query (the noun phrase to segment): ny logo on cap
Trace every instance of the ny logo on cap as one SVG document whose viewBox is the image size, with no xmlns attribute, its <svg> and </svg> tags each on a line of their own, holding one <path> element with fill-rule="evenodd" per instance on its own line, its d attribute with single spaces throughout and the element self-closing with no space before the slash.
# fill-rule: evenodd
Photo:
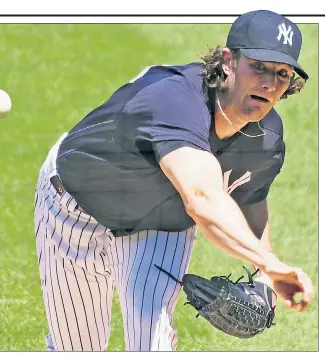
<svg viewBox="0 0 325 355">
<path fill-rule="evenodd" d="M 282 24 L 278 26 L 279 32 L 278 37 L 277 35 L 277 40 L 280 41 L 283 35 L 283 44 L 288 44 L 291 46 L 292 46 L 292 42 L 293 32 L 290 25 L 287 30 L 285 23 L 282 23 Z"/>
</svg>

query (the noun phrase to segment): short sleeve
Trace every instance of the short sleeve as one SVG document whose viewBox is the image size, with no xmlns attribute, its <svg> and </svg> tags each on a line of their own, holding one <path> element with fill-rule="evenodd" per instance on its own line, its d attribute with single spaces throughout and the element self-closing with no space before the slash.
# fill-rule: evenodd
<svg viewBox="0 0 325 355">
<path fill-rule="evenodd" d="M 171 80 L 165 88 L 162 82 L 155 86 L 154 92 L 150 94 L 156 96 L 158 100 L 151 100 L 149 106 L 152 117 L 150 132 L 151 139 L 153 146 L 158 158 L 176 144 L 176 146 L 185 146 L 186 142 L 193 146 L 201 149 L 210 151 L 209 138 L 209 132 L 211 124 L 211 116 L 202 93 L 198 91 L 183 78 L 176 77 L 175 79 Z M 172 145 L 160 143 L 173 141 Z"/>
<path fill-rule="evenodd" d="M 164 141 L 156 142 L 154 145 L 154 151 L 156 158 L 157 162 L 158 162 L 167 154 L 177 149 L 184 147 L 189 147 L 202 150 L 202 148 L 195 145 L 191 143 L 186 141 L 172 140 L 173 141 L 169 140 L 168 141 Z"/>
</svg>

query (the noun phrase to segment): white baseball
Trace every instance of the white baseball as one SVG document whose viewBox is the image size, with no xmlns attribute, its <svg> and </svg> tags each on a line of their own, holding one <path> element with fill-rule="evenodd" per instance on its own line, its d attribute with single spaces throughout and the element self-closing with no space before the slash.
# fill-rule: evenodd
<svg viewBox="0 0 325 355">
<path fill-rule="evenodd" d="M 8 114 L 10 111 L 12 106 L 11 99 L 7 92 L 4 92 L 6 91 L 0 89 L 0 119 L 5 118 Z"/>
</svg>

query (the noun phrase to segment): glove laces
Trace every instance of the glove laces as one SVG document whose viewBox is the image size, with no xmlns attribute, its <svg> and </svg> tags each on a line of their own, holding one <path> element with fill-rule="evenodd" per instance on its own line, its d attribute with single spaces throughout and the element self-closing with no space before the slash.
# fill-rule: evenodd
<svg viewBox="0 0 325 355">
<path fill-rule="evenodd" d="M 254 282 L 253 278 L 259 271 L 259 269 L 255 269 L 257 270 L 252 274 L 251 273 L 246 266 L 243 266 L 248 276 L 249 282 L 247 283 L 251 286 L 254 286 L 255 282 Z M 234 283 L 230 278 L 230 276 L 233 274 L 231 273 L 227 276 L 221 276 L 219 277 L 224 278 L 228 281 L 234 284 L 237 284 L 240 280 L 244 278 L 244 276 L 239 277 Z"/>
</svg>

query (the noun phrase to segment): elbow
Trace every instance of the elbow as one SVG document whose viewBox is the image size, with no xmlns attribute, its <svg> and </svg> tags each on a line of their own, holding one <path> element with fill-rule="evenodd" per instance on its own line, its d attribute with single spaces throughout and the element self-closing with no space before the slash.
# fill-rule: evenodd
<svg viewBox="0 0 325 355">
<path fill-rule="evenodd" d="M 212 223 L 213 221 L 211 214 L 212 213 L 208 211 L 211 211 L 211 208 L 207 207 L 208 202 L 201 198 L 196 198 L 189 202 L 185 205 L 185 207 L 186 213 L 193 219 L 198 226 L 203 227 L 208 225 Z"/>
<path fill-rule="evenodd" d="M 187 202 L 189 201 L 185 202 L 184 203 L 185 209 L 187 214 L 195 220 L 198 215 L 198 207 L 196 202 L 194 201 Z"/>
<path fill-rule="evenodd" d="M 194 191 L 184 200 L 184 204 L 186 212 L 195 222 L 199 224 L 206 220 L 211 218 L 211 214 L 213 210 L 216 211 L 221 202 L 222 198 L 219 193 L 215 191 L 210 193 L 204 193 L 201 191 Z M 221 194 L 224 192 L 222 190 Z"/>
<path fill-rule="evenodd" d="M 187 191 L 187 192 L 185 196 L 183 196 L 183 201 L 185 209 L 187 214 L 194 219 L 200 214 L 200 206 L 202 202 L 202 197 L 200 193 L 199 194 L 196 190 Z"/>
</svg>

